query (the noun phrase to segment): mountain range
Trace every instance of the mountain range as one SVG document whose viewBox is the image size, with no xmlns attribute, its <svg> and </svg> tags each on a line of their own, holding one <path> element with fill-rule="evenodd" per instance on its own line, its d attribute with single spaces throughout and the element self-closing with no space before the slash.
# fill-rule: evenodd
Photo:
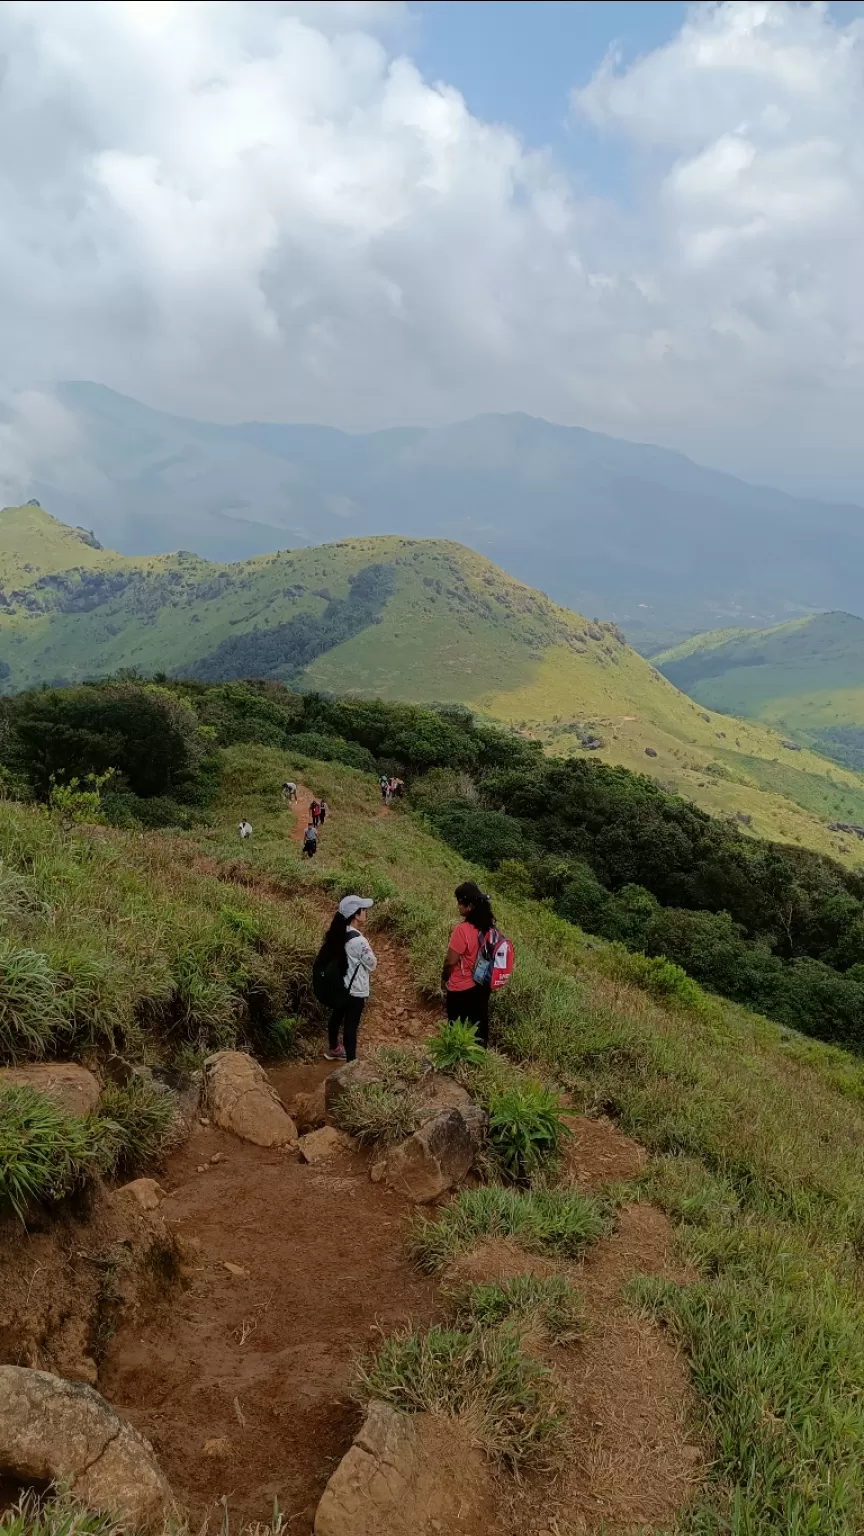
<svg viewBox="0 0 864 1536">
<path fill-rule="evenodd" d="M 651 774 L 668 788 L 765 836 L 812 846 L 850 860 L 858 857 L 858 842 L 830 829 L 829 822 L 864 823 L 864 778 L 806 750 L 790 751 L 779 735 L 758 723 L 735 720 L 694 703 L 627 644 L 615 623 L 590 621 L 510 577 L 482 556 L 454 542 L 393 537 L 364 538 L 262 556 L 236 564 L 214 564 L 191 554 L 133 557 L 102 548 L 90 532 L 61 524 L 36 504 L 0 512 L 0 690 L 71 683 L 128 669 L 220 681 L 252 676 L 328 692 L 462 706 L 540 739 L 555 754 L 584 754 Z"/>
<path fill-rule="evenodd" d="M 354 436 L 327 426 L 268 423 L 216 424 L 159 412 L 94 383 L 69 382 L 58 391 L 70 419 L 75 446 L 64 459 L 62 477 L 36 462 L 28 492 L 69 522 L 92 528 L 99 539 L 128 554 L 147 555 L 184 548 L 217 561 L 244 559 L 275 548 L 313 546 L 348 536 L 388 534 L 458 540 L 564 604 L 620 622 L 642 651 L 719 624 L 768 625 L 820 609 L 860 607 L 859 572 L 864 556 L 864 510 L 799 499 L 700 466 L 677 453 L 523 415 L 486 415 L 438 428 L 399 428 Z"/>
</svg>

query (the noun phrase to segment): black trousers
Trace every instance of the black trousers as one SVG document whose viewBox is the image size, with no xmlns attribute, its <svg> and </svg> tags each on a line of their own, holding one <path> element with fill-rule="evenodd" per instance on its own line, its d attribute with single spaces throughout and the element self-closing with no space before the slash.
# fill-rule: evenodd
<svg viewBox="0 0 864 1536">
<path fill-rule="evenodd" d="M 348 994 L 345 1000 L 332 1012 L 328 1028 L 328 1045 L 331 1052 L 339 1046 L 340 1027 L 347 1061 L 356 1059 L 357 1037 L 366 1001 L 366 997 L 355 997 Z"/>
<path fill-rule="evenodd" d="M 488 1046 L 489 1025 L 488 1016 L 490 991 L 487 987 L 473 986 L 469 989 L 456 991 L 446 990 L 447 1017 L 449 1021 L 459 1020 L 475 1025 L 478 1041 L 484 1046 Z"/>
</svg>

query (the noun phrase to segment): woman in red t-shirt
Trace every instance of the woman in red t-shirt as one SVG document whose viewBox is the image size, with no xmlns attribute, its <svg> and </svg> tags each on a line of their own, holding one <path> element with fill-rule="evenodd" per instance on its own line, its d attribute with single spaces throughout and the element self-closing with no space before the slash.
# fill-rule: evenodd
<svg viewBox="0 0 864 1536">
<path fill-rule="evenodd" d="M 485 1046 L 488 1042 L 488 1015 L 490 988 L 474 984 L 473 973 L 483 936 L 496 924 L 489 899 L 474 882 L 465 882 L 456 889 L 455 894 L 462 920 L 453 930 L 442 973 L 442 983 L 445 989 L 448 1020 L 461 1020 L 475 1025 L 478 1041 Z"/>
</svg>

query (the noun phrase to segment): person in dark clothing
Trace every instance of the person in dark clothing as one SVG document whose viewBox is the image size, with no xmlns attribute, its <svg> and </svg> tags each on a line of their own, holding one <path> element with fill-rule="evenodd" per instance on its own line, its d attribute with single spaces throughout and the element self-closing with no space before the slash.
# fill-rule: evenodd
<svg viewBox="0 0 864 1536">
<path fill-rule="evenodd" d="M 350 1061 L 356 1058 L 357 1037 L 366 1001 L 370 992 L 369 974 L 377 968 L 377 958 L 362 932 L 367 911 L 373 904 L 372 899 L 350 894 L 340 902 L 324 941 L 318 960 L 326 963 L 330 957 L 338 957 L 343 970 L 345 997 L 333 1010 L 328 1025 L 328 1047 L 324 1054 L 327 1061 Z M 340 1031 L 343 1042 L 340 1046 Z"/>
<path fill-rule="evenodd" d="M 489 1024 L 488 1019 L 490 987 L 476 985 L 472 977 L 485 933 L 495 927 L 495 920 L 489 899 L 474 882 L 464 882 L 455 893 L 461 920 L 452 932 L 442 972 L 442 984 L 445 990 L 448 1021 L 459 1020 L 475 1025 L 478 1041 L 484 1046 L 488 1045 Z"/>
<path fill-rule="evenodd" d="M 309 858 L 314 857 L 317 852 L 318 844 L 318 833 L 317 826 L 310 821 L 305 830 L 302 849 L 302 853 Z"/>
</svg>

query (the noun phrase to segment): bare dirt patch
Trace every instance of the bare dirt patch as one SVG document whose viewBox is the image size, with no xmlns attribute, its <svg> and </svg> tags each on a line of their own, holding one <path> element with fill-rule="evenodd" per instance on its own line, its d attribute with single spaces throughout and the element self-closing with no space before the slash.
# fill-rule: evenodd
<svg viewBox="0 0 864 1536">
<path fill-rule="evenodd" d="M 378 1327 L 388 1332 L 410 1319 L 429 1320 L 435 1312 L 435 1287 L 411 1266 L 404 1254 L 402 1233 L 405 1209 L 398 1197 L 369 1182 L 366 1159 L 355 1153 L 338 1153 L 322 1168 L 308 1167 L 286 1152 L 258 1148 L 209 1127 L 196 1126 L 187 1146 L 169 1161 L 163 1182 L 171 1192 L 162 1209 L 173 1230 L 199 1247 L 200 1263 L 188 1292 L 176 1296 L 171 1310 L 119 1330 L 108 1352 L 99 1385 L 114 1406 L 150 1439 L 179 1500 L 199 1519 L 225 1494 L 236 1516 L 267 1521 L 275 1498 L 297 1532 L 310 1530 L 314 1509 L 328 1477 L 349 1446 L 361 1416 L 349 1393 L 353 1352 L 374 1342 Z M 279 1072 L 281 1093 L 307 1089 L 308 1067 Z"/>
<path fill-rule="evenodd" d="M 640 1145 L 625 1135 L 607 1118 L 569 1115 L 565 1118 L 572 1135 L 564 1141 L 561 1168 L 561 1178 L 587 1190 L 597 1190 L 610 1183 L 633 1179 L 641 1173 L 646 1161 L 646 1153 Z"/>
</svg>

